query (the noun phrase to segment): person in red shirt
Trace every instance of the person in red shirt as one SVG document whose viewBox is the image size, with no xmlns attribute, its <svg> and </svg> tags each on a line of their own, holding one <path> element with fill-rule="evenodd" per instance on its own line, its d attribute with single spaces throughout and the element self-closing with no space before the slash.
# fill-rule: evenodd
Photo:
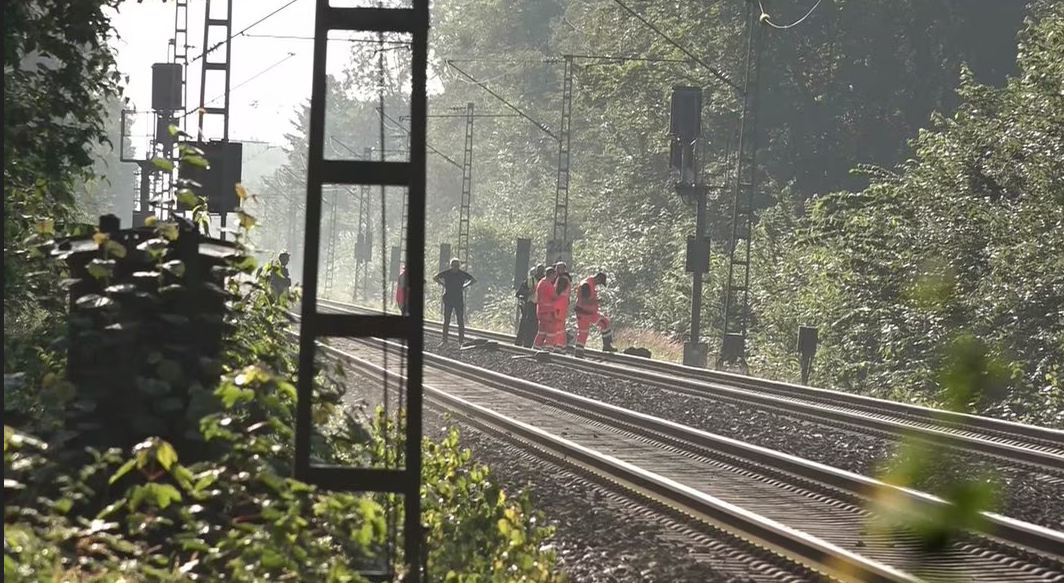
<svg viewBox="0 0 1064 583">
<path fill-rule="evenodd" d="M 556 319 L 556 300 L 555 289 L 557 274 L 555 267 L 547 267 L 544 276 L 538 283 L 535 290 L 536 298 L 536 312 L 538 324 L 538 330 L 533 344 L 533 348 L 541 348 L 549 338 L 553 339 Z"/>
<path fill-rule="evenodd" d="M 408 315 L 409 305 L 409 291 L 408 276 L 405 264 L 401 264 L 400 271 L 396 287 L 396 294 L 395 301 L 403 316 Z"/>
<path fill-rule="evenodd" d="M 593 276 L 589 276 L 579 287 L 575 308 L 577 323 L 576 350 L 577 356 L 583 352 L 592 324 L 596 324 L 600 330 L 604 352 L 616 352 L 612 344 L 612 331 L 609 320 L 600 310 L 600 300 L 598 296 L 598 286 L 606 285 L 606 273 L 600 272 Z"/>
</svg>

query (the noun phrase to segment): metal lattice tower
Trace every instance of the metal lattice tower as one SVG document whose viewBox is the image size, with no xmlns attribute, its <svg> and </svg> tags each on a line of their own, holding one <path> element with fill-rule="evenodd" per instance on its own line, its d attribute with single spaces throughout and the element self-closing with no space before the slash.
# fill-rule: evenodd
<svg viewBox="0 0 1064 583">
<path fill-rule="evenodd" d="M 406 263 L 405 259 L 407 251 L 408 220 L 409 212 L 409 198 L 408 193 L 404 193 L 401 214 L 399 249 L 399 262 Z M 410 151 L 410 134 L 407 132 L 405 140 L 405 149 L 408 154 Z M 380 235 L 384 238 L 384 232 Z"/>
<path fill-rule="evenodd" d="M 173 63 L 181 65 L 181 81 L 182 103 L 187 105 L 187 72 L 189 63 L 188 52 L 189 47 L 188 36 L 188 0 L 176 0 L 175 7 L 175 21 L 173 43 L 174 50 L 173 55 Z M 180 129 L 184 130 L 186 126 L 186 115 L 180 115 L 178 121 Z"/>
<path fill-rule="evenodd" d="M 470 242 L 469 244 L 471 209 L 472 179 L 474 103 L 470 102 L 466 107 L 466 121 L 463 164 L 462 169 L 462 186 L 459 213 L 459 223 L 457 243 L 457 257 L 466 269 L 470 269 L 469 260 Z"/>
<path fill-rule="evenodd" d="M 370 223 L 371 218 L 371 190 L 369 185 L 361 185 L 359 189 L 359 212 L 357 222 L 355 264 L 353 298 L 356 302 L 360 299 L 368 299 L 368 267 L 372 254 L 372 243 Z M 372 148 L 366 147 L 364 151 L 363 159 L 369 161 L 372 157 Z"/>
<path fill-rule="evenodd" d="M 558 158 L 556 192 L 553 232 L 553 240 L 557 242 L 567 241 L 567 228 L 569 193 L 570 165 L 570 145 L 573 81 L 573 57 L 569 55 L 564 55 L 564 63 L 563 80 L 561 102 L 561 117 L 560 130 L 558 136 Z"/>
<path fill-rule="evenodd" d="M 403 498 L 403 568 L 371 575 L 392 581 L 402 571 L 404 583 L 417 583 L 422 580 L 421 466 L 424 342 L 424 278 L 410 277 L 409 316 L 318 312 L 318 296 L 323 184 L 392 186 L 404 188 L 409 198 L 409 222 L 415 227 L 406 229 L 410 273 L 422 274 L 425 264 L 426 162 L 426 137 L 429 0 L 413 0 L 410 8 L 335 7 L 327 0 L 316 0 L 311 97 L 309 118 L 303 289 L 301 309 L 294 456 L 295 478 L 327 490 L 393 493 Z M 312 459 L 312 437 L 315 432 L 313 410 L 318 340 L 323 337 L 376 338 L 404 341 L 406 361 L 406 386 L 398 388 L 406 395 L 406 423 L 402 440 L 401 467 L 336 466 L 317 463 Z M 329 34 L 332 30 L 409 34 L 411 59 L 410 75 L 411 149 L 407 161 L 329 160 L 324 157 L 327 80 L 327 47 Z"/>
<path fill-rule="evenodd" d="M 232 16 L 233 0 L 224 0 L 225 12 L 222 18 L 212 14 L 212 0 L 206 0 L 203 47 L 198 116 L 197 139 L 203 143 L 210 138 L 204 134 L 204 122 L 207 115 L 221 118 L 222 128 L 221 136 L 209 136 L 220 140 L 224 146 L 229 144 L 229 119 L 231 86 Z M 219 107 L 209 107 L 206 102 L 206 91 L 208 75 L 212 71 L 221 71 L 224 78 L 223 106 Z M 224 240 L 227 217 L 227 213 L 222 211 L 219 215 L 221 235 Z M 222 40 L 211 46 L 212 32 L 216 35 L 221 35 Z M 221 60 L 212 61 L 210 56 L 219 52 L 222 54 Z M 214 51 L 220 43 L 224 45 L 224 51 Z M 215 6 L 220 5 L 219 0 L 215 0 Z"/>
<path fill-rule="evenodd" d="M 723 312 L 723 333 L 721 362 L 745 358 L 745 341 L 749 322 L 751 233 L 754 214 L 753 205 L 757 190 L 756 144 L 757 96 L 763 38 L 763 27 L 759 21 L 760 12 L 756 9 L 757 3 L 748 2 L 747 26 L 748 38 L 741 112 L 736 152 L 737 156 L 733 187 L 733 200 L 727 274 Z"/>
<path fill-rule="evenodd" d="M 211 12 L 212 0 L 206 0 L 205 13 L 204 38 L 203 44 L 204 49 L 201 73 L 198 124 L 198 139 L 202 141 L 208 139 L 204 135 L 204 120 L 207 115 L 218 116 L 222 118 L 222 132 L 221 141 L 228 142 L 229 137 L 229 118 L 231 71 L 230 65 L 232 43 L 228 41 L 232 34 L 232 12 L 233 0 L 215 0 L 215 6 L 224 1 L 226 8 L 225 15 L 221 18 L 213 17 Z M 222 107 L 206 107 L 206 93 L 207 79 L 209 71 L 221 71 L 224 75 L 224 98 Z M 212 30 L 217 34 L 221 34 L 225 44 L 222 60 L 211 61 L 209 56 L 216 51 L 211 51 Z"/>
<path fill-rule="evenodd" d="M 338 190 L 334 188 L 329 190 L 331 195 L 329 202 L 329 216 L 328 220 L 329 228 L 329 243 L 326 249 L 325 265 L 324 292 L 327 296 L 331 294 L 333 284 L 335 280 L 336 260 L 336 248 L 338 241 L 337 220 L 339 199 L 340 199 Z"/>
<path fill-rule="evenodd" d="M 409 204 L 406 198 L 404 198 L 401 214 L 402 222 L 400 244 L 400 261 L 405 262 L 405 258 L 407 250 L 406 240 L 407 238 L 407 230 L 405 226 L 408 220 L 409 214 Z"/>
</svg>

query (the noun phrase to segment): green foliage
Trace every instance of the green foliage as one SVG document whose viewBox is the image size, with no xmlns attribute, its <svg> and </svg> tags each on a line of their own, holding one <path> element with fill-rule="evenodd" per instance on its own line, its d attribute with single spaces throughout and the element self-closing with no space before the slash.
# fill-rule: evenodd
<svg viewBox="0 0 1064 583">
<path fill-rule="evenodd" d="M 118 95 L 120 77 L 114 68 L 114 55 L 105 42 L 111 30 L 106 10 L 115 6 L 118 0 L 83 0 L 76 2 L 45 0 L 34 2 L 10 2 L 3 5 L 4 33 L 4 300 L 5 322 L 11 321 L 13 329 L 24 330 L 41 323 L 26 292 L 37 286 L 54 289 L 55 272 L 39 273 L 29 262 L 22 241 L 34 233 L 36 223 L 46 220 L 65 225 L 74 215 L 73 190 L 87 175 L 92 162 L 91 145 L 106 139 L 102 99 Z"/>
<path fill-rule="evenodd" d="M 921 543 L 912 571 L 933 580 L 941 580 L 934 572 L 923 573 L 924 567 L 967 531 L 982 528 L 983 511 L 993 510 L 998 498 L 997 483 L 991 474 L 975 475 L 944 447 L 907 437 L 903 441 L 896 456 L 883 471 L 882 480 L 888 485 L 918 489 L 930 489 L 950 504 L 931 512 L 915 507 L 884 487 L 872 493 L 872 504 L 876 517 L 871 531 L 880 535 L 915 534 Z M 941 407 L 948 411 L 973 413 L 980 399 L 1006 378 L 1006 364 L 993 354 L 987 345 L 970 333 L 962 333 L 955 338 L 941 351 L 940 388 Z"/>
<path fill-rule="evenodd" d="M 117 238 L 75 225 L 72 193 L 90 176 L 91 147 L 104 139 L 101 107 L 118 93 L 113 58 L 104 41 L 111 29 L 103 10 L 116 4 L 110 0 L 5 3 L 5 578 L 23 581 L 258 581 L 271 579 L 358 581 L 359 568 L 381 565 L 387 549 L 386 501 L 364 494 L 324 492 L 289 478 L 295 414 L 294 345 L 281 331 L 291 324 L 286 312 L 297 291 L 275 300 L 268 291 L 269 268 L 257 270 L 243 233 L 230 254 L 204 273 L 177 249 L 192 240 L 195 226 L 204 227 L 205 197 L 182 186 L 177 195 L 194 208 L 194 225 L 149 219 L 149 229 Z M 477 491 L 491 474 L 458 451 L 454 433 L 426 461 L 431 493 L 429 532 L 461 535 L 432 556 L 443 568 L 438 579 L 477 580 L 554 580 L 553 556 L 536 546 L 550 532 L 535 525 L 525 498 L 478 498 Z M 386 428 L 361 422 L 337 378 L 322 371 L 317 380 L 311 455 L 318 462 L 349 465 L 379 462 L 377 447 Z M 65 236 L 91 235 L 98 249 L 71 268 L 48 255 Z M 511 533 L 477 549 L 486 539 L 474 536 L 475 526 L 500 515 L 513 518 Z M 193 296 L 206 289 L 225 302 L 206 314 Z M 66 378 L 67 351 L 73 344 L 82 362 L 72 361 L 73 377 Z M 182 163 L 202 163 L 201 153 L 182 147 Z M 243 231 L 257 220 L 243 210 L 238 213 Z M 68 286 L 74 285 L 75 308 L 67 315 Z M 240 199 L 255 199 L 238 185 Z M 476 476 L 455 484 L 451 476 Z"/>
<path fill-rule="evenodd" d="M 533 510 L 526 496 L 508 497 L 503 489 L 492 481 L 490 473 L 486 467 L 471 460 L 471 452 L 458 446 L 458 431 L 452 428 L 449 434 L 437 444 L 425 442 L 426 462 L 424 467 L 423 512 L 430 529 L 426 540 L 429 547 L 430 580 L 461 582 L 486 581 L 523 581 L 554 582 L 562 580 L 556 570 L 554 552 L 545 546 L 552 529 L 546 525 L 542 514 Z M 481 550 L 477 555 L 469 556 L 468 549 Z M 452 520 L 455 515 L 461 516 L 462 520 Z"/>
<path fill-rule="evenodd" d="M 423 456 L 421 498 L 429 580 L 462 583 L 487 582 L 559 582 L 563 580 L 555 565 L 555 553 L 547 542 L 554 529 L 546 525 L 542 513 L 533 509 L 525 492 L 509 494 L 496 483 L 488 467 L 473 460 L 471 450 L 461 447 L 459 431 L 452 426 L 440 441 L 422 440 Z M 396 451 L 401 447 L 405 416 L 400 411 L 398 423 L 378 410 L 374 420 L 370 450 L 370 463 L 377 468 L 396 464 Z M 381 502 L 395 505 L 402 514 L 403 500 L 390 496 Z"/>
<path fill-rule="evenodd" d="M 7 427 L 5 443 L 6 575 L 24 579 L 33 573 L 43 581 L 61 575 L 77 580 L 117 580 L 124 576 L 179 581 L 203 580 L 257 580 L 292 577 L 299 580 L 356 581 L 355 571 L 381 562 L 387 536 L 385 504 L 396 502 L 363 494 L 325 493 L 289 478 L 294 421 L 295 387 L 287 379 L 294 362 L 294 345 L 275 331 L 287 325 L 287 294 L 278 304 L 266 290 L 268 273 L 261 269 L 254 280 L 244 284 L 232 306 L 233 325 L 224 345 L 222 381 L 207 396 L 207 409 L 189 407 L 188 414 L 200 413 L 199 432 L 211 447 L 211 457 L 185 463 L 172 443 L 152 436 L 128 450 L 92 451 L 88 463 L 70 465 L 71 441 L 57 441 L 50 447 Z M 458 447 L 456 430 L 440 443 L 425 440 L 424 501 L 432 570 L 441 581 L 556 581 L 552 553 L 538 548 L 550 531 L 539 525 L 524 496 L 508 499 L 491 481 L 490 473 Z M 321 430 L 312 438 L 313 456 L 320 464 L 377 464 L 391 460 L 386 435 L 395 431 L 379 413 L 377 423 L 368 428 L 351 414 L 336 375 L 319 377 L 314 416 Z M 235 293 L 239 284 L 233 278 L 228 284 Z"/>
<path fill-rule="evenodd" d="M 758 279 L 756 301 L 761 361 L 767 364 L 789 351 L 798 324 L 819 324 L 822 342 L 816 382 L 908 400 L 937 402 L 936 376 L 943 365 L 936 348 L 956 341 L 971 361 L 981 359 L 984 349 L 1009 365 L 992 366 L 1000 378 L 993 391 L 965 397 L 980 412 L 1064 427 L 1064 396 L 1048 380 L 1052 367 L 1064 361 L 1064 279 L 1064 196 L 1064 109 L 1060 105 L 1061 67 L 1045 66 L 1051 59 L 1046 53 L 1064 32 L 1064 17 L 1059 6 L 1043 5 L 1022 37 L 1019 74 L 1000 89 L 979 85 L 965 69 L 958 92 L 964 101 L 952 117 L 936 116 L 936 129 L 922 132 L 912 145 L 917 155 L 896 174 L 884 174 L 863 192 L 822 196 L 803 206 L 783 204 L 761 216 L 759 262 L 767 267 Z M 973 337 L 988 345 L 976 350 Z M 962 329 L 971 335 L 954 340 Z"/>
</svg>

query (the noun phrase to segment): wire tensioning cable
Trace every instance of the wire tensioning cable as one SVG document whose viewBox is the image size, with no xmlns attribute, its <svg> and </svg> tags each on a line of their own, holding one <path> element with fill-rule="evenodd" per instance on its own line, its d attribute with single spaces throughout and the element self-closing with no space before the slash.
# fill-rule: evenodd
<svg viewBox="0 0 1064 583">
<path fill-rule="evenodd" d="M 760 20 L 767 25 L 776 29 L 784 30 L 792 28 L 800 24 L 808 18 L 817 8 L 821 4 L 822 0 L 817 0 L 813 7 L 804 15 L 793 23 L 786 25 L 778 25 L 772 22 L 764 7 L 762 1 L 758 0 L 759 8 L 761 12 Z"/>
</svg>

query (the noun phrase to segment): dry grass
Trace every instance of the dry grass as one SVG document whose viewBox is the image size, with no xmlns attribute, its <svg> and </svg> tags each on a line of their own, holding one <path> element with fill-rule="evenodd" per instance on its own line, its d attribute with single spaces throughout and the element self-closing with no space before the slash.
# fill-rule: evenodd
<svg viewBox="0 0 1064 583">
<path fill-rule="evenodd" d="M 682 362 L 683 356 L 683 343 L 672 340 L 658 332 L 636 328 L 624 328 L 615 331 L 615 343 L 619 350 L 629 347 L 642 347 L 650 350 L 654 359 L 676 362 Z"/>
</svg>

